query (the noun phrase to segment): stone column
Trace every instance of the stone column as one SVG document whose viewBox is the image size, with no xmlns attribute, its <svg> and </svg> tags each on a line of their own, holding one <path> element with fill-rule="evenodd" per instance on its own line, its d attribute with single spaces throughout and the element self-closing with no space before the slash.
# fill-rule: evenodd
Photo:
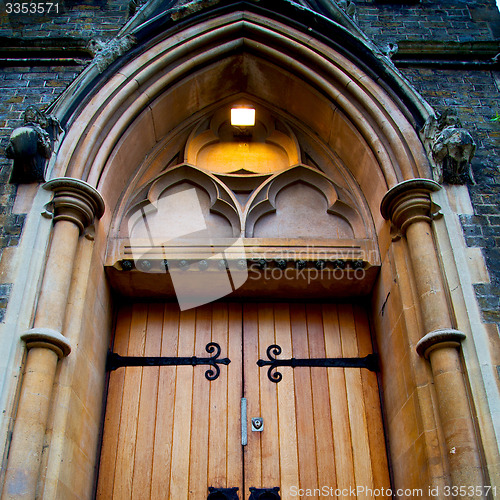
<svg viewBox="0 0 500 500">
<path fill-rule="evenodd" d="M 25 342 L 28 350 L 25 369 L 9 454 L 2 499 L 35 499 L 39 470 L 49 409 L 58 360 L 68 355 L 71 350 L 69 343 L 61 332 L 65 315 L 75 256 L 80 236 L 86 228 L 103 215 L 104 203 L 100 195 L 92 186 L 78 179 L 64 178 L 57 178 L 45 183 L 44 188 L 54 192 L 53 204 L 54 226 L 51 243 L 32 329 L 24 333 L 21 337 Z"/>
<path fill-rule="evenodd" d="M 381 206 L 381 212 L 384 218 L 391 221 L 406 237 L 415 279 L 424 328 L 426 333 L 417 345 L 417 354 L 430 361 L 438 402 L 439 415 L 447 447 L 452 485 L 472 487 L 482 486 L 484 482 L 479 452 L 459 351 L 462 342 L 465 338 L 465 334 L 453 328 L 453 322 L 448 303 L 447 294 L 433 237 L 431 224 L 432 216 L 435 211 L 429 194 L 437 191 L 442 187 L 437 183 L 427 179 L 413 179 L 400 183 L 389 190 L 384 197 Z M 462 498 L 470 498 L 466 495 Z"/>
</svg>

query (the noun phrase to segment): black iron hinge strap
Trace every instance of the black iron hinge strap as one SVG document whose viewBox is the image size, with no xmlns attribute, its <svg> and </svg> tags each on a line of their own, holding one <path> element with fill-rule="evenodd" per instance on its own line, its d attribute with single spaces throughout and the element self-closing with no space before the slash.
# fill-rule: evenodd
<svg viewBox="0 0 500 500">
<path fill-rule="evenodd" d="M 365 368 L 371 371 L 375 372 L 379 370 L 378 361 L 378 356 L 375 354 L 370 354 L 364 357 L 356 358 L 303 358 L 275 359 L 283 351 L 279 345 L 273 344 L 268 347 L 266 353 L 270 360 L 265 360 L 261 359 L 257 361 L 258 367 L 269 366 L 268 373 L 268 377 L 272 382 L 279 383 L 282 379 L 282 375 L 279 371 L 274 371 L 277 367 L 284 366 L 288 366 L 293 368 L 300 367 L 331 367 L 354 368 Z"/>
<path fill-rule="evenodd" d="M 209 342 L 205 348 L 208 353 L 215 353 L 215 355 L 208 357 L 198 357 L 194 356 L 188 357 L 151 357 L 129 356 L 122 356 L 113 352 L 108 353 L 106 370 L 111 371 L 118 369 L 116 368 L 125 367 L 154 366 L 175 366 L 188 365 L 192 366 L 203 365 L 209 365 L 212 367 L 205 372 L 205 377 L 209 380 L 214 380 L 219 377 L 220 371 L 219 364 L 227 365 L 231 362 L 229 358 L 219 358 L 221 351 L 220 345 L 214 342 Z"/>
</svg>

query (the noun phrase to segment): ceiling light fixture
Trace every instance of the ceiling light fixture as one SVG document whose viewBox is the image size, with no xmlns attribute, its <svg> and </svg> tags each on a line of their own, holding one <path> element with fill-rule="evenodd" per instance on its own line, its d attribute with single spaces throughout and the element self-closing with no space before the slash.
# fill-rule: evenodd
<svg viewBox="0 0 500 500">
<path fill-rule="evenodd" d="M 255 109 L 250 107 L 244 107 L 241 106 L 237 107 L 233 107 L 231 110 L 231 125 L 237 127 L 249 127 L 255 125 Z"/>
</svg>

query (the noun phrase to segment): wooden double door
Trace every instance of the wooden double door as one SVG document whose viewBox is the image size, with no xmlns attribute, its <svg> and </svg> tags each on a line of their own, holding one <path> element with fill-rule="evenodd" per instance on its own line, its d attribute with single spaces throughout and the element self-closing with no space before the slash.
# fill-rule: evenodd
<svg viewBox="0 0 500 500">
<path fill-rule="evenodd" d="M 370 490 L 390 487 L 376 375 L 362 368 L 281 367 L 282 380 L 277 384 L 268 379 L 268 369 L 257 365 L 258 359 L 265 359 L 268 346 L 276 343 L 283 349 L 278 358 L 358 357 L 373 352 L 366 313 L 361 306 L 351 304 L 215 303 L 182 313 L 173 303 L 136 303 L 119 311 L 113 352 L 129 356 L 207 356 L 206 345 L 213 341 L 221 346 L 221 356 L 230 358 L 229 365 L 220 365 L 220 377 L 210 382 L 204 374 L 211 366 L 155 366 L 118 368 L 110 373 L 97 492 L 97 498 L 104 500 L 152 499 L 197 500 L 207 499 L 209 487 L 222 488 L 238 487 L 238 499 L 249 499 L 249 488 L 278 488 L 282 499 L 328 496 L 332 498 L 352 497 L 353 488 L 357 488 L 357 498 L 374 498 Z M 243 423 L 248 435 L 247 444 L 242 446 L 241 398 L 246 398 L 248 421 Z M 250 421 L 254 416 L 263 418 L 263 432 L 252 431 Z"/>
</svg>

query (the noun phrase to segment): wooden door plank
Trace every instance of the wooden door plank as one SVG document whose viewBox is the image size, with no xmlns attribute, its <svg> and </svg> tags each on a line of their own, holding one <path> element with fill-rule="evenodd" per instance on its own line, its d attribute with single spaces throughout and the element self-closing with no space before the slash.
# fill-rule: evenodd
<svg viewBox="0 0 500 500">
<path fill-rule="evenodd" d="M 248 491 L 249 487 L 262 487 L 262 480 L 261 476 L 262 468 L 260 433 L 251 431 L 250 419 L 261 414 L 259 387 L 259 368 L 255 362 L 259 359 L 258 330 L 258 312 L 256 304 L 249 303 L 244 305 L 243 322 L 243 341 L 244 347 L 243 351 L 244 377 L 244 395 L 247 399 L 248 405 L 248 422 L 246 423 L 248 434 L 248 444 L 243 448 L 244 458 L 244 467 L 245 471 L 244 478 L 245 482 L 244 486 L 245 496 Z"/>
<path fill-rule="evenodd" d="M 170 500 L 189 499 L 189 475 L 191 423 L 193 384 L 193 366 L 176 366 L 176 384 L 173 429 L 172 458 L 170 485 Z M 195 310 L 182 311 L 180 316 L 178 356 L 194 356 Z"/>
<path fill-rule="evenodd" d="M 140 394 L 139 413 L 137 427 L 137 441 L 135 457 L 132 498 L 146 499 L 150 497 L 151 485 L 156 417 L 159 367 L 145 367 L 143 370 Z M 147 324 L 147 333 L 144 352 L 144 356 L 158 356 L 161 349 L 163 318 L 163 306 L 159 304 L 151 304 L 148 309 Z"/>
<path fill-rule="evenodd" d="M 293 370 L 296 405 L 296 419 L 298 446 L 300 487 L 307 489 L 318 488 L 318 482 L 316 456 L 316 445 L 314 437 L 314 416 L 312 402 L 311 369 L 306 367 Z M 291 327 L 294 358 L 310 358 L 307 334 L 306 316 L 304 304 L 294 304 L 291 308 Z"/>
<path fill-rule="evenodd" d="M 328 368 L 315 368 L 312 372 L 312 389 L 314 416 L 314 424 L 316 447 L 316 457 L 318 472 L 318 482 L 320 486 L 325 485 L 332 487 L 336 487 L 335 470 L 335 458 L 334 454 L 330 399 L 328 392 Z M 306 309 L 307 317 L 307 327 L 309 342 L 309 352 L 311 358 L 326 358 L 324 332 L 321 305 L 308 304 Z M 336 367 L 329 370 L 337 370 Z"/>
<path fill-rule="evenodd" d="M 205 498 L 208 494 L 208 462 L 209 442 L 208 444 L 210 405 L 210 387 L 212 383 L 220 383 L 219 378 L 213 382 L 206 379 L 205 374 L 208 367 L 203 366 L 193 368 L 193 394 L 190 455 L 189 472 L 189 499 Z M 206 345 L 211 341 L 212 317 L 212 305 L 196 308 L 195 356 L 209 356 L 205 349 Z"/>
<path fill-rule="evenodd" d="M 211 340 L 221 345 L 221 356 L 231 358 L 230 366 L 221 366 L 220 378 L 210 383 L 204 376 L 206 366 L 122 368 L 111 374 L 97 497 L 101 500 L 130 498 L 179 499 L 205 499 L 208 486 L 241 486 L 245 466 L 245 483 L 239 496 L 246 499 L 249 487 L 281 486 L 282 498 L 287 498 L 293 486 L 309 489 L 325 486 L 343 488 L 361 484 L 369 488 L 389 488 L 389 481 L 376 376 L 370 372 L 358 369 L 280 368 L 284 377 L 278 385 L 267 379 L 267 368 L 258 368 L 255 361 L 266 356 L 266 348 L 274 342 L 282 346 L 280 358 L 357 357 L 371 352 L 371 340 L 366 312 L 350 305 L 326 305 L 246 304 L 243 309 L 239 304 L 215 304 L 179 315 L 177 306 L 137 305 L 120 312 L 115 339 L 115 352 L 125 355 L 158 355 L 161 337 L 161 356 L 206 356 L 205 346 Z M 265 433 L 252 433 L 247 422 L 249 440 L 242 460 L 241 445 L 240 398 L 242 394 L 248 399 L 248 417 L 264 416 Z"/>
<path fill-rule="evenodd" d="M 250 417 L 259 416 L 264 419 L 264 432 L 255 432 L 259 437 L 261 442 L 262 470 L 262 487 L 272 487 L 280 485 L 280 475 L 278 417 L 277 396 L 277 388 L 275 383 L 271 382 L 268 378 L 266 369 L 259 369 L 260 389 L 261 411 L 260 415 L 250 415 Z M 259 358 L 266 358 L 266 351 L 268 346 L 276 343 L 275 336 L 275 327 L 274 308 L 273 304 L 259 304 L 258 308 Z"/>
<path fill-rule="evenodd" d="M 230 303 L 228 306 L 228 325 L 227 352 L 231 362 L 227 367 L 226 371 L 227 375 L 227 434 L 226 441 L 227 447 L 225 451 L 226 455 L 225 459 L 226 463 L 226 487 L 236 487 L 243 488 L 243 454 L 241 442 L 241 416 L 240 405 L 243 392 L 242 343 L 242 309 L 240 304 Z M 241 498 L 246 498 L 242 492 Z"/>
<path fill-rule="evenodd" d="M 341 489 L 350 488 L 355 482 L 348 406 L 345 376 L 345 369 L 328 369 L 329 394 L 331 409 L 331 418 L 333 431 L 334 453 L 335 459 L 337 488 Z M 342 348 L 337 306 L 333 304 L 326 304 L 322 306 L 325 342 L 325 352 L 327 357 L 342 357 Z"/>
<path fill-rule="evenodd" d="M 227 469 L 227 462 L 228 416 L 228 367 L 221 365 L 221 371 L 218 379 L 210 384 L 210 402 L 208 456 L 208 474 L 209 482 L 208 486 L 219 487 L 226 487 L 227 481 L 226 475 Z M 221 357 L 228 357 L 234 363 L 233 359 L 229 357 L 228 332 L 228 313 L 226 304 L 218 303 L 213 305 L 212 323 L 212 341 L 218 343 L 221 349 Z M 236 379 L 230 383 L 236 383 Z"/>
<path fill-rule="evenodd" d="M 125 367 L 124 394 L 119 435 L 119 442 L 116 459 L 116 470 L 113 494 L 113 498 L 132 498 L 132 485 L 137 436 L 137 422 L 139 410 L 139 402 L 142 374 L 142 367 Z M 147 304 L 135 304 L 132 311 L 131 330 L 127 355 L 132 356 L 144 356 L 147 319 Z"/>
<path fill-rule="evenodd" d="M 98 486 L 96 496 L 100 500 L 107 500 L 112 498 L 118 442 L 124 383 L 125 377 L 125 369 L 120 369 L 110 373 L 109 377 L 108 394 L 104 424 L 103 439 L 101 451 Z M 114 351 L 123 355 L 127 354 L 130 333 L 131 317 L 132 317 L 131 308 L 125 307 L 118 313 L 113 347 Z"/>
<path fill-rule="evenodd" d="M 351 430 L 354 466 L 356 484 L 365 486 L 367 488 L 373 489 L 373 479 L 372 475 L 366 413 L 360 369 L 356 368 L 345 369 L 345 372 L 350 426 Z M 341 326 L 341 336 L 343 355 L 345 357 L 357 357 L 359 354 L 357 342 L 357 334 L 353 315 L 352 306 L 347 303 L 339 307 L 339 322 Z M 359 498 L 369 498 L 363 494 Z"/>
<path fill-rule="evenodd" d="M 299 483 L 298 450 L 296 420 L 295 394 L 292 368 L 282 368 L 283 380 L 277 385 L 278 397 L 279 439 L 279 452 L 282 498 L 286 498 Z M 290 310 L 288 304 L 276 304 L 275 309 L 275 316 L 276 326 L 275 331 L 276 343 L 282 347 L 282 358 L 289 358 L 293 356 L 290 321 Z"/>
<path fill-rule="evenodd" d="M 151 494 L 151 500 L 164 500 L 170 498 L 170 477 L 173 430 L 175 391 L 176 367 L 160 367 L 159 376 L 157 413 L 155 434 Z M 161 348 L 161 356 L 177 356 L 178 350 L 179 322 L 179 310 L 177 304 L 167 303 L 164 308 L 163 329 Z"/>
<path fill-rule="evenodd" d="M 387 457 L 384 434 L 377 377 L 375 373 L 367 370 L 362 370 L 361 373 L 366 412 L 369 444 L 371 459 L 374 489 L 378 490 L 390 488 L 390 479 L 388 469 Z M 368 318 L 364 309 L 360 306 L 354 306 L 354 316 L 356 319 L 356 326 L 358 346 L 360 356 L 365 356 L 373 351 Z"/>
</svg>

